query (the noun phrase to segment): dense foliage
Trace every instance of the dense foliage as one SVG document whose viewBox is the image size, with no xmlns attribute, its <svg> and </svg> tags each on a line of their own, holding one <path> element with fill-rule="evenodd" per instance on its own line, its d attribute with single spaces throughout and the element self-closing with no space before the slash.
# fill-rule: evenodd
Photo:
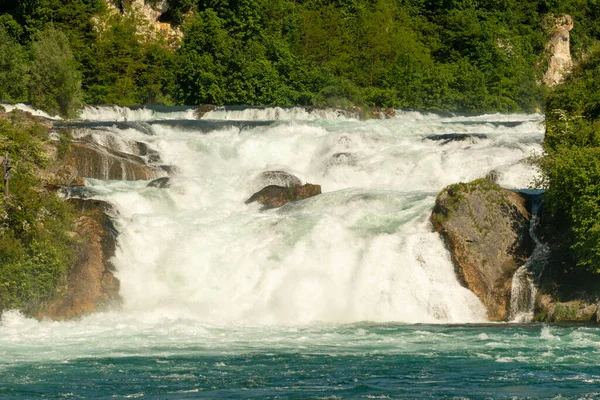
<svg viewBox="0 0 600 400">
<path fill-rule="evenodd" d="M 81 77 L 85 103 L 131 105 L 156 103 L 165 104 L 329 105 L 342 106 L 351 104 L 478 112 L 489 111 L 532 111 L 541 104 L 542 93 L 536 82 L 541 73 L 546 34 L 542 26 L 545 14 L 568 12 L 576 22 L 573 32 L 574 56 L 581 56 L 600 36 L 600 2 L 593 0 L 536 0 L 524 2 L 507 0 L 169 0 L 170 7 L 159 19 L 183 30 L 183 41 L 177 45 L 143 35 L 136 14 L 130 12 L 134 0 L 112 0 L 113 9 L 103 0 L 4 0 L 0 5 L 0 101 L 18 101 L 36 98 L 30 78 L 35 78 L 35 43 L 49 24 L 66 35 Z M 43 100 L 39 105 L 48 110 L 57 108 Z M 145 0 L 149 4 L 159 4 L 158 0 Z"/>
<path fill-rule="evenodd" d="M 547 104 L 545 149 L 546 153 L 541 163 L 548 189 L 546 195 L 546 199 L 560 227 L 564 231 L 566 243 L 569 247 L 570 256 L 577 265 L 600 273 L 600 48 L 597 48 L 579 65 L 564 84 L 556 87 L 548 97 Z"/>
<path fill-rule="evenodd" d="M 67 38 L 63 32 L 50 27 L 36 35 L 36 39 L 32 44 L 32 62 L 29 83 L 29 92 L 32 105 L 37 108 L 43 109 L 52 115 L 61 115 L 65 117 L 75 117 L 82 104 L 81 81 Z"/>
<path fill-rule="evenodd" d="M 48 162 L 44 144 L 48 137 L 47 129 L 16 112 L 11 114 L 11 120 L 0 119 L 0 155 L 8 154 L 13 160 L 14 171 L 18 171 L 10 181 L 10 194 L 8 198 L 0 197 L 0 313 L 5 309 L 19 309 L 32 312 L 41 303 L 55 296 L 56 287 L 73 261 L 73 239 L 67 234 L 72 225 L 72 212 L 68 204 L 53 193 L 43 190 L 38 175 L 38 170 L 46 166 Z"/>
</svg>

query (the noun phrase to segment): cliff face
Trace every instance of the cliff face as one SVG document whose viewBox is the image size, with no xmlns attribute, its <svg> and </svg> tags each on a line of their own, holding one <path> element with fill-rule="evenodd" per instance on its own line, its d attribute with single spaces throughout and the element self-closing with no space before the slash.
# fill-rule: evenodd
<svg viewBox="0 0 600 400">
<path fill-rule="evenodd" d="M 574 24 L 573 19 L 567 14 L 559 16 L 548 16 L 545 21 L 546 29 L 549 34 L 549 39 L 546 45 L 546 50 L 549 54 L 548 67 L 543 79 L 546 86 L 551 87 L 561 83 L 564 79 L 566 75 L 570 73 L 573 67 L 573 63 L 570 52 L 570 32 L 573 28 Z"/>
<path fill-rule="evenodd" d="M 476 294 L 487 308 L 488 318 L 493 321 L 507 320 L 510 306 L 511 280 L 516 269 L 525 263 L 531 251 L 531 242 L 528 231 L 530 217 L 525 205 L 525 199 L 519 195 L 504 189 L 486 178 L 469 183 L 462 183 L 449 186 L 438 195 L 432 217 L 433 226 L 443 237 L 450 251 L 455 264 L 457 275 L 464 285 Z"/>
<path fill-rule="evenodd" d="M 108 12 L 107 15 L 95 17 L 94 21 L 96 28 L 100 33 L 110 26 L 112 17 L 120 13 L 132 18 L 136 21 L 137 34 L 147 41 L 152 40 L 163 40 L 171 46 L 177 47 L 183 38 L 183 33 L 180 28 L 162 20 L 164 15 L 169 11 L 170 7 L 168 0 L 153 1 L 153 2 L 142 0 L 131 0 L 128 7 L 124 6 L 125 1 L 111 0 L 105 0 Z"/>
</svg>

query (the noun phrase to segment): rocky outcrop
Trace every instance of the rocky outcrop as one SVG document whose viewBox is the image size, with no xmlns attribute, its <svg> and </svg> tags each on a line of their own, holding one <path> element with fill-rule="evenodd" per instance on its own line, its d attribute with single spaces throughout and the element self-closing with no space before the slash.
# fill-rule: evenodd
<svg viewBox="0 0 600 400">
<path fill-rule="evenodd" d="M 532 246 L 528 230 L 530 217 L 526 207 L 526 201 L 521 195 L 504 189 L 486 178 L 468 183 L 462 183 L 449 186 L 438 195 L 432 215 L 433 226 L 443 237 L 452 256 L 459 280 L 476 295 L 480 298 L 487 309 L 489 319 L 494 321 L 507 320 L 510 306 L 511 280 L 514 273 L 528 259 Z"/>
<path fill-rule="evenodd" d="M 149 1 L 143 0 L 131 0 L 126 2 L 122 0 L 105 0 L 106 7 L 108 12 L 104 15 L 94 17 L 93 22 L 97 33 L 101 35 L 112 26 L 112 20 L 116 14 L 124 14 L 134 19 L 138 36 L 146 41 L 161 41 L 172 47 L 178 47 L 183 39 L 183 31 L 178 27 L 165 20 L 170 8 L 168 0 Z"/>
<path fill-rule="evenodd" d="M 307 183 L 306 185 L 287 187 L 272 185 L 266 187 L 254 194 L 244 203 L 248 204 L 254 202 L 258 202 L 263 205 L 265 209 L 281 207 L 291 201 L 295 201 L 311 197 L 316 195 L 321 194 L 321 186 Z"/>
<path fill-rule="evenodd" d="M 71 144 L 69 153 L 65 157 L 63 163 L 66 166 L 76 169 L 80 175 L 86 178 L 91 178 L 109 180 L 152 180 L 166 174 L 159 167 L 147 165 L 144 159 L 138 156 L 108 149 L 96 144 L 77 142 Z"/>
<path fill-rule="evenodd" d="M 536 321 L 549 322 L 565 322 L 588 321 L 597 321 L 598 313 L 598 304 L 591 303 L 581 299 L 574 300 L 563 302 L 554 300 L 552 296 L 547 294 L 540 294 L 536 300 L 535 317 Z"/>
<path fill-rule="evenodd" d="M 543 79 L 546 86 L 551 87 L 561 83 L 564 79 L 566 75 L 570 73 L 573 67 L 573 63 L 570 51 L 570 32 L 573 28 L 574 24 L 572 16 L 566 15 L 554 16 L 550 15 L 545 18 L 544 24 L 549 35 L 549 39 L 546 45 L 546 50 L 549 55 L 548 66 Z"/>
<path fill-rule="evenodd" d="M 39 316 L 41 318 L 49 318 L 55 320 L 64 320 L 107 309 L 112 306 L 120 304 L 119 291 L 119 281 L 113 274 L 114 268 L 110 261 L 115 251 L 117 233 L 107 212 L 111 213 L 115 212 L 108 203 L 95 200 L 71 199 L 80 212 L 75 223 L 75 234 L 80 240 L 77 250 L 77 255 L 75 263 L 68 274 L 66 286 L 62 288 L 56 299 L 49 304 Z"/>
</svg>

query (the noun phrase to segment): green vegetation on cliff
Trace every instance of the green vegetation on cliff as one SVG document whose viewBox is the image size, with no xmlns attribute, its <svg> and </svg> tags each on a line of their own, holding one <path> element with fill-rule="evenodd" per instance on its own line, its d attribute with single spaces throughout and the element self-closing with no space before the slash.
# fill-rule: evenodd
<svg viewBox="0 0 600 400">
<path fill-rule="evenodd" d="M 88 103 L 130 105 L 157 103 L 166 104 L 324 105 L 343 106 L 350 104 L 477 112 L 502 111 L 532 111 L 541 105 L 543 92 L 535 82 L 541 73 L 546 35 L 542 27 L 544 16 L 550 13 L 570 13 L 576 22 L 573 34 L 574 56 L 581 56 L 591 44 L 600 38 L 600 7 L 596 0 L 538 0 L 523 2 L 512 0 L 316 0 L 169 0 L 169 8 L 159 19 L 181 28 L 184 36 L 178 47 L 156 38 L 150 40 L 141 34 L 135 15 L 126 12 L 132 7 L 133 0 L 113 0 L 116 11 L 111 11 L 105 0 L 6 0 L 0 4 L 0 55 L 4 55 L 0 75 L 0 101 L 34 100 L 29 81 L 35 76 L 35 39 L 51 25 L 65 34 L 75 59 L 74 64 L 82 78 L 83 100 Z M 46 110 L 56 109 L 53 101 L 36 103 Z"/>
<path fill-rule="evenodd" d="M 545 155 L 541 161 L 541 166 L 548 188 L 545 199 L 554 217 L 563 242 L 568 247 L 567 252 L 573 263 L 590 271 L 600 273 L 600 48 L 597 47 L 577 66 L 565 83 L 556 87 L 548 96 L 546 107 L 546 135 L 544 145 Z"/>
<path fill-rule="evenodd" d="M 50 299 L 55 295 L 57 286 L 73 262 L 74 254 L 73 240 L 69 234 L 72 224 L 72 208 L 53 192 L 45 191 L 39 176 L 39 170 L 47 165 L 49 161 L 45 145 L 49 139 L 47 129 L 20 113 L 13 112 L 8 119 L 0 118 L 0 154 L 7 155 L 13 159 L 14 176 L 10 181 L 10 197 L 0 196 L 0 313 L 5 309 L 19 309 L 29 312 L 34 312 L 40 304 Z"/>
</svg>

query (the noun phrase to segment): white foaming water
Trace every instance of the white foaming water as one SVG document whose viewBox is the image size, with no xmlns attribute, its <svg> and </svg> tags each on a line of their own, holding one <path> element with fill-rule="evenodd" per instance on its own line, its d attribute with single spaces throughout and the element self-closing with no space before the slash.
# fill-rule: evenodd
<svg viewBox="0 0 600 400">
<path fill-rule="evenodd" d="M 5 112 L 10 112 L 16 109 L 30 113 L 35 116 L 41 117 L 54 120 L 59 120 L 63 119 L 59 116 L 52 116 L 45 112 L 40 110 L 36 109 L 29 105 L 21 103 L 15 104 L 0 104 L 7 111 Z"/>
<path fill-rule="evenodd" d="M 476 296 L 458 284 L 449 255 L 428 220 L 437 192 L 450 183 L 475 179 L 497 169 L 504 186 L 521 187 L 528 185 L 535 173 L 523 160 L 539 148 L 542 132 L 539 116 L 523 118 L 527 123 L 511 127 L 490 123 L 471 123 L 464 117 L 454 124 L 452 118 L 396 119 L 361 122 L 356 120 L 291 122 L 249 128 L 229 127 L 205 135 L 185 125 L 151 125 L 152 135 L 132 129 L 112 129 L 125 139 L 144 142 L 159 152 L 164 163 L 174 165 L 179 172 L 168 189 L 145 188 L 145 182 L 91 182 L 99 197 L 115 204 L 119 211 L 119 248 L 115 261 L 126 312 L 183 312 L 210 323 L 301 324 L 319 321 L 338 323 L 359 321 L 442 322 L 485 321 L 485 311 Z M 321 184 L 325 194 L 275 210 L 261 211 L 257 205 L 245 205 L 255 177 L 267 170 L 283 170 L 298 176 L 302 181 Z M 449 133 L 485 133 L 489 138 L 443 144 L 424 138 L 430 134 Z M 489 116 L 491 122 L 503 116 Z"/>
<path fill-rule="evenodd" d="M 270 107 L 268 108 L 256 108 L 232 109 L 220 108 L 209 112 L 204 115 L 202 119 L 246 121 L 256 121 L 260 120 L 264 121 L 285 120 L 338 120 L 355 119 L 354 114 L 343 110 L 335 109 L 308 108 L 298 107 L 287 108 L 275 107 Z"/>
<path fill-rule="evenodd" d="M 148 124 L 142 132 L 133 126 L 105 128 L 124 141 L 141 141 L 159 153 L 163 163 L 177 167 L 169 189 L 148 188 L 145 181 L 131 182 L 89 180 L 96 197 L 113 203 L 119 211 L 116 222 L 120 233 L 115 263 L 124 303 L 121 310 L 85 318 L 81 328 L 95 331 L 96 324 L 107 325 L 107 321 L 146 320 L 153 329 L 162 321 L 184 331 L 191 321 L 196 325 L 300 325 L 318 322 L 343 323 L 360 321 L 450 323 L 486 321 L 485 310 L 480 301 L 457 281 L 451 259 L 438 234 L 433 231 L 429 221 L 436 194 L 447 184 L 479 178 L 495 170 L 503 187 L 520 188 L 528 186 L 537 173 L 524 161 L 534 152 L 539 152 L 543 133 L 540 115 L 443 118 L 435 115 L 412 113 L 387 120 L 363 121 L 348 119 L 295 120 L 260 126 L 223 126 L 205 135 L 188 124 Z M 322 185 L 322 195 L 264 212 L 257 204 L 244 205 L 260 172 L 275 170 L 290 172 L 304 182 Z M 429 134 L 480 133 L 488 137 L 446 143 L 425 139 Z M 11 325 L 29 324 L 12 315 Z"/>
<path fill-rule="evenodd" d="M 510 310 L 509 321 L 518 323 L 529 322 L 533 321 L 534 313 L 535 299 L 537 292 L 536 282 L 540 281 L 549 252 L 548 246 L 540 241 L 535 232 L 538 220 L 538 211 L 541 204 L 541 199 L 536 198 L 532 200 L 532 216 L 530 221 L 529 234 L 534 242 L 534 250 L 528 261 L 514 273 L 512 281 Z"/>
<path fill-rule="evenodd" d="M 171 111 L 158 111 L 146 107 L 134 108 L 123 107 L 112 105 L 114 106 L 85 106 L 80 112 L 79 118 L 83 120 L 96 121 L 140 121 L 163 120 L 178 120 L 195 119 L 195 109 L 190 108 L 175 112 Z"/>
</svg>

